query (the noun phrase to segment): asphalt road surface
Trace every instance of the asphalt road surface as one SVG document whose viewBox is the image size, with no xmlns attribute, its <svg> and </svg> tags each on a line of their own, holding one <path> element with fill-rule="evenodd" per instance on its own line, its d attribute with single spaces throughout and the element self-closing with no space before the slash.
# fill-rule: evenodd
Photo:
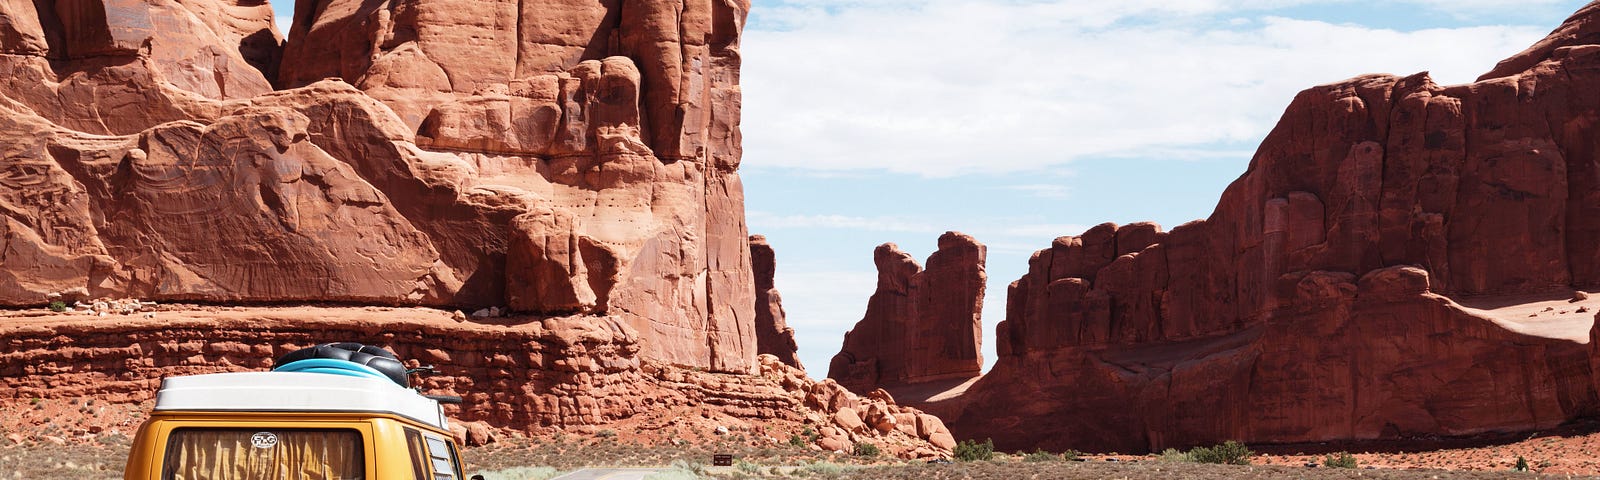
<svg viewBox="0 0 1600 480">
<path fill-rule="evenodd" d="M 642 480 L 646 477 L 662 469 L 638 468 L 621 468 L 609 469 L 591 468 L 576 471 L 557 477 L 551 480 Z"/>
</svg>

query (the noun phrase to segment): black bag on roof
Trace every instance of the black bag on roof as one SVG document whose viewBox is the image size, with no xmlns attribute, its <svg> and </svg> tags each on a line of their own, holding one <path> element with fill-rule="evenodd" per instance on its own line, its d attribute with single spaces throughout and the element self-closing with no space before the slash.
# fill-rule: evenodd
<svg viewBox="0 0 1600 480">
<path fill-rule="evenodd" d="M 285 365 L 297 361 L 309 359 L 330 359 L 343 360 L 373 368 L 401 386 L 409 388 L 409 377 L 407 369 L 395 354 L 383 348 L 352 342 L 335 342 L 322 344 L 293 351 L 277 358 L 274 363 L 274 367 Z"/>
</svg>

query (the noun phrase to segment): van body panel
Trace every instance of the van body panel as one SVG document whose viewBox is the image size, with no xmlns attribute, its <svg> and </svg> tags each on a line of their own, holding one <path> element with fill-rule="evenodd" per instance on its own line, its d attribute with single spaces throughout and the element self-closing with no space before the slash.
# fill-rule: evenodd
<svg viewBox="0 0 1600 480">
<path fill-rule="evenodd" d="M 158 411 L 142 425 L 130 450 L 128 463 L 124 475 L 124 480 L 161 480 L 169 457 L 167 450 L 176 431 L 186 429 L 258 430 L 264 432 L 319 430 L 350 430 L 360 434 L 364 480 L 432 480 L 415 478 L 414 458 L 408 449 L 405 430 L 410 429 L 454 445 L 453 436 L 447 431 L 401 415 L 361 412 L 264 412 Z M 452 458 L 456 471 L 461 472 L 460 458 Z"/>
</svg>

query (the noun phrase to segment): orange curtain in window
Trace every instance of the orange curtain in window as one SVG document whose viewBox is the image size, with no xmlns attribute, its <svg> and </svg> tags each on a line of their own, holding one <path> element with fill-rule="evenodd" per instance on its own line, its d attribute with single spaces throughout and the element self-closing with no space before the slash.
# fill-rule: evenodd
<svg viewBox="0 0 1600 480">
<path fill-rule="evenodd" d="M 359 433 L 352 431 L 266 431 L 183 429 L 174 432 L 170 438 L 163 474 L 163 480 L 361 480 L 364 475 L 364 463 Z"/>
</svg>

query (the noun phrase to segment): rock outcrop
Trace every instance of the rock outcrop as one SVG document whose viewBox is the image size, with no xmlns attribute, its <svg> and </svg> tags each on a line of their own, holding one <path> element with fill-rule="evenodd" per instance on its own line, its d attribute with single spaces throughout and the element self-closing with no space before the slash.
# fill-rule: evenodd
<svg viewBox="0 0 1600 480">
<path fill-rule="evenodd" d="M 765 237 L 760 235 L 752 235 L 749 239 L 756 290 L 756 312 L 755 323 L 758 353 L 772 355 L 788 366 L 803 370 L 797 355 L 798 347 L 794 337 L 796 332 L 787 325 L 780 295 L 774 284 L 776 262 L 774 250 Z"/>
<path fill-rule="evenodd" d="M 163 377 L 233 371 L 265 371 L 280 354 L 331 339 L 357 341 L 390 349 L 413 367 L 425 363 L 437 367 L 434 375 L 417 377 L 416 386 L 430 393 L 460 395 L 464 403 L 445 407 L 470 444 L 484 444 L 497 430 L 547 436 L 557 431 L 581 433 L 606 426 L 661 443 L 695 433 L 708 438 L 716 426 L 743 424 L 778 436 L 764 442 L 767 447 L 797 434 L 823 450 L 849 452 L 856 443 L 870 443 L 899 458 L 947 458 L 955 441 L 940 419 L 886 399 L 858 397 L 830 381 L 816 381 L 769 355 L 758 356 L 758 369 L 750 374 L 715 373 L 642 358 L 639 332 L 618 320 L 598 321 L 588 316 L 552 317 L 505 324 L 477 324 L 433 308 L 271 307 L 231 308 L 162 305 L 140 315 L 85 316 L 31 312 L 0 313 L 0 410 L 33 411 L 28 403 L 88 400 L 88 404 L 135 404 L 153 399 Z M 62 416 L 95 416 L 95 409 L 73 409 Z M 86 423 L 63 417 L 55 426 Z M 93 438 L 95 432 L 58 432 L 54 435 L 74 434 Z M 32 432 L 8 419 L 0 424 Z M 131 429 L 138 423 L 96 427 Z"/>
<path fill-rule="evenodd" d="M 622 321 L 638 332 L 641 356 L 733 373 L 756 370 L 753 285 L 740 179 L 738 42 L 749 3 L 743 0 L 612 0 L 582 4 L 555 0 L 480 4 L 453 0 L 301 1 L 288 44 L 275 29 L 269 4 L 202 0 L 90 0 L 73 2 L 8 2 L 0 11 L 0 136 L 5 142 L 0 183 L 0 233 L 6 254 L 0 257 L 0 306 L 31 306 L 58 295 L 227 303 L 330 302 L 467 308 L 500 307 L 537 315 L 586 314 L 598 322 Z"/>
<path fill-rule="evenodd" d="M 873 253 L 878 272 L 877 290 L 870 299 L 865 315 L 845 337 L 842 350 L 831 359 L 828 377 L 859 394 L 865 394 L 879 388 L 976 377 L 981 371 L 981 308 L 987 277 L 985 270 L 986 248 L 968 235 L 948 231 L 939 238 L 937 251 L 929 257 L 926 271 L 909 255 L 892 243 L 879 246 Z"/>
<path fill-rule="evenodd" d="M 1600 413 L 1600 334 L 1580 292 L 1600 285 L 1600 132 L 1600 7 L 1591 3 L 1547 39 L 1470 85 L 1438 86 L 1425 73 L 1406 77 L 1370 75 L 1306 90 L 1297 97 L 1255 155 L 1247 172 L 1226 190 L 1211 217 L 1162 233 L 1152 225 L 1100 225 L 1079 236 L 1062 238 L 1030 259 L 1030 271 L 1009 288 L 1006 320 L 997 326 L 999 359 L 991 371 L 967 391 L 961 416 L 950 420 L 959 438 L 994 437 L 998 448 L 1065 448 L 1134 452 L 1235 440 L 1259 443 L 1395 438 L 1541 429 Z"/>
</svg>

